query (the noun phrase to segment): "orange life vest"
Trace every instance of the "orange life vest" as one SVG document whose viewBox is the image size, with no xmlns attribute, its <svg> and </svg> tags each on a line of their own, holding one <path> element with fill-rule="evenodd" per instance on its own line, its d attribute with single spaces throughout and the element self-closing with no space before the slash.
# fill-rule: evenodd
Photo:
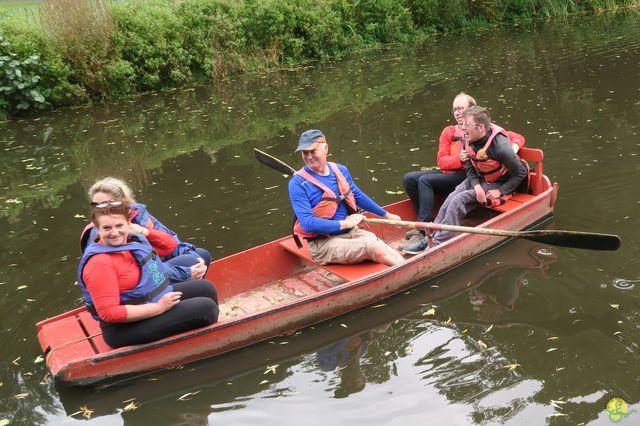
<svg viewBox="0 0 640 426">
<path fill-rule="evenodd" d="M 486 152 L 497 135 L 501 134 L 508 138 L 506 131 L 500 127 L 492 123 L 490 126 L 492 133 L 483 147 L 476 152 L 471 146 L 471 144 L 467 139 L 465 148 L 469 154 L 470 160 L 478 173 L 486 182 L 493 182 L 497 180 L 508 172 L 508 169 L 499 161 L 489 158 Z"/>
<path fill-rule="evenodd" d="M 331 219 L 335 214 L 341 201 L 345 202 L 348 208 L 354 212 L 357 211 L 356 201 L 348 182 L 335 163 L 329 162 L 328 164 L 335 173 L 340 195 L 338 196 L 330 189 L 303 168 L 296 172 L 296 174 L 319 188 L 324 192 L 320 202 L 312 209 L 314 216 L 325 219 Z M 301 236 L 307 238 L 314 238 L 319 234 L 305 231 L 300 224 L 299 220 L 296 219 L 293 231 L 295 236 Z"/>
</svg>

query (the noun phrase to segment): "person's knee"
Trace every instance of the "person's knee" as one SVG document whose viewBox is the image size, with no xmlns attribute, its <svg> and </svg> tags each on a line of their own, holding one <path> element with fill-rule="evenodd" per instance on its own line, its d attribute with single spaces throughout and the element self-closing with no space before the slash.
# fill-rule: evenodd
<svg viewBox="0 0 640 426">
<path fill-rule="evenodd" d="M 420 189 L 427 188 L 433 190 L 433 175 L 430 174 L 426 174 L 421 176 L 418 180 L 418 186 Z"/>
<path fill-rule="evenodd" d="M 205 265 L 208 267 L 210 264 L 212 260 L 212 256 L 209 251 L 203 248 L 196 248 L 196 251 L 200 257 L 204 260 Z"/>
<path fill-rule="evenodd" d="M 416 186 L 417 180 L 415 177 L 415 172 L 409 172 L 403 176 L 403 185 L 405 189 L 411 188 Z"/>
</svg>

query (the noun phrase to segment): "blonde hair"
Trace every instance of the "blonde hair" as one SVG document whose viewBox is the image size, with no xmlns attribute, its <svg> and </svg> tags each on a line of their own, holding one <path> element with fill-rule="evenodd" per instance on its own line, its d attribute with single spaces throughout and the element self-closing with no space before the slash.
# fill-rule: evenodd
<svg viewBox="0 0 640 426">
<path fill-rule="evenodd" d="M 112 196 L 114 200 L 126 201 L 128 203 L 135 203 L 135 200 L 132 189 L 123 181 L 114 177 L 106 177 L 95 182 L 88 191 L 89 199 L 93 201 L 93 196 L 97 193 L 101 192 Z"/>
<path fill-rule="evenodd" d="M 477 105 L 476 100 L 471 96 L 463 92 L 460 92 L 459 94 L 455 96 L 454 100 L 460 97 L 464 97 L 467 101 L 468 105 L 467 104 L 468 107 L 475 106 Z"/>
</svg>

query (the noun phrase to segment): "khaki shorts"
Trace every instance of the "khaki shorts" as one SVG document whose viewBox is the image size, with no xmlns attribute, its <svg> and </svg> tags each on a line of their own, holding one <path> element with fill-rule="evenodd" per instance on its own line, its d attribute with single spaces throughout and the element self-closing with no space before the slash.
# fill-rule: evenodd
<svg viewBox="0 0 640 426">
<path fill-rule="evenodd" d="M 314 261 L 322 265 L 333 263 L 342 264 L 348 264 L 357 263 L 367 260 L 378 261 L 375 258 L 376 247 L 380 245 L 386 246 L 390 250 L 394 250 L 383 241 L 378 239 L 374 233 L 360 229 L 356 227 L 347 233 L 330 236 L 326 238 L 319 238 L 308 242 L 309 254 Z"/>
</svg>

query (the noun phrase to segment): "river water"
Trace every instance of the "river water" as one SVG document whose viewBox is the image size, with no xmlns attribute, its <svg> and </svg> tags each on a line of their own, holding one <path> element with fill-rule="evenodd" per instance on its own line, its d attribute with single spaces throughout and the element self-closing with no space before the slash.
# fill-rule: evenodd
<svg viewBox="0 0 640 426">
<path fill-rule="evenodd" d="M 0 316 L 0 424 L 171 424 L 424 424 L 608 424 L 619 419 L 623 425 L 640 423 L 638 356 L 640 337 L 640 237 L 638 233 L 640 150 L 640 15 L 622 12 L 613 16 L 583 17 L 566 21 L 442 37 L 418 47 L 393 47 L 332 62 L 228 80 L 216 86 L 181 89 L 113 104 L 60 110 L 37 117 L 0 122 L 0 232 L 5 244 L 0 256 Z M 285 179 L 255 161 L 251 150 L 257 146 L 296 166 L 302 163 L 292 152 L 299 133 L 309 127 L 325 130 L 334 160 L 347 164 L 361 187 L 382 204 L 402 199 L 401 178 L 406 171 L 434 165 L 438 134 L 450 121 L 451 100 L 462 89 L 490 108 L 494 121 L 527 136 L 527 145 L 544 149 L 546 174 L 561 186 L 556 211 L 549 228 L 615 233 L 624 238 L 620 251 L 603 252 L 547 246 L 515 240 L 442 276 L 373 307 L 224 356 L 94 390 L 68 389 L 51 382 L 41 358 L 34 323 L 80 304 L 75 282 L 79 234 L 88 213 L 85 192 L 96 178 L 114 174 L 128 180 L 156 216 L 187 239 L 209 248 L 219 258 L 289 233 L 290 218 Z M 607 411 L 608 400 L 621 397 L 628 405 Z"/>
</svg>

